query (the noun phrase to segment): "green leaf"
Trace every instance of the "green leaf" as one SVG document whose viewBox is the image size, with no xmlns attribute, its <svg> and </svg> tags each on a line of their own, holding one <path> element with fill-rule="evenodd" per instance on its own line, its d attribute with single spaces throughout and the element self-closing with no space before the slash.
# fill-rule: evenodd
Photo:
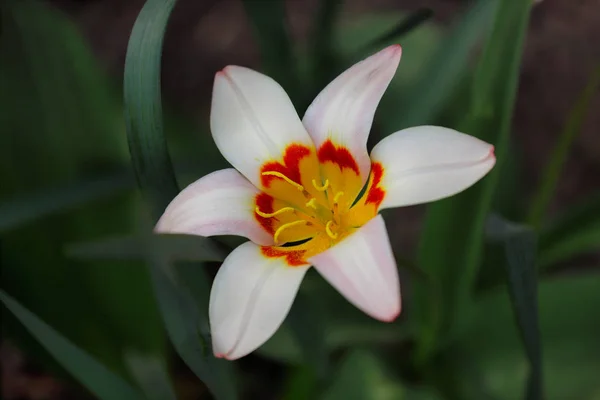
<svg viewBox="0 0 600 400">
<path fill-rule="evenodd" d="M 508 278 L 508 286 L 514 313 L 520 332 L 531 369 L 525 398 L 529 400 L 540 400 L 542 396 L 542 360 L 540 340 L 540 332 L 538 320 L 536 257 L 537 250 L 536 235 L 532 228 L 526 227 L 509 222 L 497 216 L 493 216 L 488 219 L 488 226 L 492 225 L 496 237 L 504 243 L 506 258 L 505 264 Z"/>
<path fill-rule="evenodd" d="M 0 203 L 0 232 L 10 230 L 57 212 L 66 212 L 71 208 L 76 207 L 91 201 L 114 195 L 126 189 L 134 187 L 133 177 L 129 174 L 121 173 L 111 176 L 93 180 L 87 179 L 80 182 L 64 187 L 22 195 L 11 200 Z"/>
<path fill-rule="evenodd" d="M 401 21 L 395 26 L 368 44 L 363 52 L 370 52 L 374 50 L 377 50 L 391 41 L 400 39 L 404 35 L 421 26 L 425 22 L 432 18 L 434 14 L 432 10 L 428 8 L 421 8 L 410 14 Z"/>
<path fill-rule="evenodd" d="M 543 174 L 540 185 L 534 197 L 532 202 L 528 220 L 530 224 L 539 229 L 544 217 L 548 205 L 552 198 L 562 171 L 562 168 L 568 156 L 572 143 L 580 131 L 585 121 L 589 108 L 591 102 L 598 93 L 600 86 L 600 66 L 595 69 L 586 86 L 578 98 L 570 112 L 566 123 L 562 133 L 551 155 Z"/>
<path fill-rule="evenodd" d="M 160 216 L 166 207 L 177 194 L 179 190 L 163 133 L 163 122 L 160 77 L 162 46 L 167 23 L 176 0 L 147 0 L 136 20 L 129 41 L 125 63 L 124 86 L 125 114 L 129 147 L 133 165 L 139 185 L 146 198 L 150 199 L 155 215 Z"/>
<path fill-rule="evenodd" d="M 216 248 L 213 242 L 202 236 L 177 234 L 155 234 L 151 235 L 132 235 L 116 237 L 92 242 L 69 244 L 66 249 L 66 254 L 72 258 L 86 260 L 146 260 L 148 253 L 148 248 L 152 247 L 162 257 L 175 261 L 223 261 L 225 255 L 221 249 Z"/>
<path fill-rule="evenodd" d="M 310 46 L 309 50 L 310 54 L 311 70 L 310 74 L 313 86 L 309 92 L 303 94 L 306 98 L 300 99 L 306 103 L 299 106 L 299 110 L 306 108 L 317 94 L 334 78 L 339 71 L 339 58 L 334 41 L 335 24 L 341 8 L 342 2 L 338 0 L 325 0 L 320 2 L 316 17 L 314 18 L 310 40 Z"/>
<path fill-rule="evenodd" d="M 187 272 L 195 272 L 193 281 L 186 276 L 182 276 L 181 272 L 165 259 L 155 256 L 151 263 L 152 280 L 169 337 L 179 355 L 193 372 L 202 380 L 217 399 L 237 399 L 231 362 L 215 358 L 212 353 L 208 317 L 205 312 L 208 308 L 208 301 L 209 285 L 201 265 L 193 265 L 194 271 Z M 188 285 L 196 285 L 192 288 Z M 204 297 L 199 300 L 198 296 Z"/>
<path fill-rule="evenodd" d="M 490 174 L 481 182 L 457 196 L 429 205 L 419 248 L 419 265 L 435 279 L 442 292 L 441 301 L 430 295 L 428 287 L 418 281 L 415 286 L 415 304 L 417 308 L 413 314 L 419 324 L 417 363 L 424 363 L 435 349 L 439 334 L 444 330 L 452 334 L 453 322 L 468 303 L 474 287 L 474 283 L 481 260 L 485 219 L 491 207 L 494 193 L 507 150 L 519 72 L 522 47 L 531 6 L 530 2 L 501 1 L 496 11 L 491 34 L 487 41 L 473 80 L 467 119 L 458 130 L 478 137 L 496 146 L 497 164 Z"/>
<path fill-rule="evenodd" d="M 329 366 L 328 353 L 325 340 L 326 332 L 324 328 L 324 318 L 320 304 L 314 301 L 303 292 L 299 292 L 295 299 L 291 310 L 284 323 L 290 327 L 301 350 L 302 357 L 304 362 L 312 366 L 319 378 L 325 378 L 328 373 Z"/>
<path fill-rule="evenodd" d="M 137 399 L 142 400 L 143 396 L 135 390 L 127 383 L 114 374 L 84 351 L 73 344 L 3 291 L 0 289 L 0 300 L 53 356 L 58 360 L 65 369 L 83 384 L 86 388 L 100 399 L 105 400 L 132 400 Z"/>
<path fill-rule="evenodd" d="M 539 316 L 543 356 L 545 400 L 579 399 L 594 400 L 600 391 L 597 373 L 600 368 L 600 340 L 600 316 L 596 311 L 600 306 L 600 274 L 584 274 L 577 276 L 565 276 L 541 281 L 539 287 Z M 474 397 L 464 393 L 460 398 L 491 398 L 501 400 L 521 399 L 524 386 L 529 374 L 525 354 L 519 344 L 520 336 L 515 324 L 510 300 L 506 290 L 500 288 L 488 293 L 471 306 L 463 316 L 463 330 L 458 343 L 448 350 L 448 356 L 453 362 L 448 368 L 458 372 L 457 380 L 467 392 L 477 386 L 483 388 L 487 396 Z"/>
<path fill-rule="evenodd" d="M 283 0 L 261 1 L 243 0 L 244 8 L 253 27 L 260 51 L 264 72 L 283 86 L 293 102 L 297 102 L 301 95 L 301 89 L 299 84 L 290 36 L 286 23 L 285 5 Z"/>
<path fill-rule="evenodd" d="M 343 359 L 337 373 L 328 389 L 320 399 L 325 400 L 427 400 L 438 399 L 437 395 L 430 391 L 409 388 L 397 382 L 393 381 L 380 360 L 371 353 L 364 350 L 354 350 Z"/>
<path fill-rule="evenodd" d="M 145 355 L 134 351 L 125 353 L 125 360 L 131 371 L 148 400 L 176 400 L 177 398 L 164 364 L 161 360 L 151 355 Z"/>
<path fill-rule="evenodd" d="M 600 250 L 600 193 L 596 193 L 579 204 L 571 207 L 564 213 L 553 220 L 540 231 L 540 268 L 548 268 L 553 266 L 560 262 L 583 253 Z"/>
<path fill-rule="evenodd" d="M 467 72 L 468 64 L 471 52 L 488 28 L 498 4 L 498 0 L 479 0 L 465 12 L 463 17 L 452 29 L 445 39 L 439 42 L 437 49 L 419 68 L 420 73 L 412 85 L 408 87 L 395 98 L 387 97 L 381 103 L 379 112 L 389 117 L 382 119 L 382 130 L 386 135 L 407 127 L 432 123 L 433 118 L 442 110 Z M 411 51 L 410 46 L 404 50 Z M 403 65 L 399 69 L 401 75 Z"/>
<path fill-rule="evenodd" d="M 30 222 L 2 233 L 2 287 L 23 305 L 116 373 L 128 375 L 121 356 L 125 347 L 160 355 L 164 349 L 164 336 L 146 271 L 136 267 L 107 269 L 102 263 L 81 263 L 66 259 L 62 253 L 64 244 L 73 240 L 88 240 L 111 233 L 129 231 L 133 224 L 134 197 L 125 188 L 128 173 L 113 175 L 115 171 L 126 171 L 127 151 L 120 100 L 115 88 L 97 64 L 88 44 L 82 37 L 74 23 L 48 2 L 30 0 L 0 1 L 2 31 L 0 37 L 0 118 L 2 125 L 0 141 L 0 196 L 10 204 L 7 226 L 14 228 L 22 222 Z M 61 374 L 60 367 L 35 339 L 8 311 L 2 309 L 2 327 L 30 357 Z M 92 177 L 106 177 L 78 187 L 72 185 Z M 87 202 L 92 194 L 105 197 L 100 202 Z M 44 200 L 22 197 L 29 193 L 44 196 Z M 59 207 L 68 207 L 68 212 L 57 213 Z M 122 194 L 109 198 L 108 194 L 118 192 Z M 12 200 L 23 200 L 22 205 Z"/>
<path fill-rule="evenodd" d="M 137 19 L 129 42 L 125 70 L 125 104 L 130 153 L 140 188 L 152 207 L 154 219 L 158 219 L 168 204 L 179 192 L 163 133 L 163 123 L 160 88 L 160 61 L 164 34 L 175 0 L 147 0 Z M 147 247 L 151 275 L 155 293 L 170 339 L 181 358 L 218 399 L 236 399 L 230 365 L 214 358 L 211 350 L 208 317 L 205 311 L 208 307 L 206 301 L 197 302 L 199 298 L 208 299 L 209 290 L 206 276 L 201 266 L 197 266 L 195 287 L 186 286 L 169 260 L 155 248 Z M 204 239 L 208 244 L 211 239 Z"/>
</svg>

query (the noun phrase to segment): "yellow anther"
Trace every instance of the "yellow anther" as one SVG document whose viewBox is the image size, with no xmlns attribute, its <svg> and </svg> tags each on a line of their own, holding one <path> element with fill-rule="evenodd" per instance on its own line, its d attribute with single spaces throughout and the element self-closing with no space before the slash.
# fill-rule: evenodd
<svg viewBox="0 0 600 400">
<path fill-rule="evenodd" d="M 290 207 L 284 207 L 272 213 L 265 213 L 261 211 L 260 211 L 259 207 L 255 207 L 255 212 L 260 216 L 264 218 L 270 218 L 288 211 L 295 211 L 294 208 Z"/>
<path fill-rule="evenodd" d="M 261 174 L 264 176 L 269 175 L 278 177 L 284 180 L 288 183 L 295 187 L 300 191 L 304 191 L 304 187 L 290 179 L 282 173 L 275 171 L 266 171 Z"/>
<path fill-rule="evenodd" d="M 316 202 L 316 198 L 311 198 L 305 205 L 306 207 L 310 207 L 314 209 L 317 209 Z"/>
<path fill-rule="evenodd" d="M 334 204 L 337 204 L 338 203 L 340 198 L 344 195 L 344 192 L 341 191 L 337 193 L 336 194 L 334 198 Z"/>
<path fill-rule="evenodd" d="M 279 227 L 276 231 L 274 235 L 274 240 L 275 244 L 279 244 L 279 239 L 278 241 L 279 236 L 283 230 L 299 225 L 304 224 L 310 223 L 304 220 L 300 220 L 288 223 L 287 223 Z"/>
<path fill-rule="evenodd" d="M 338 236 L 338 234 L 333 232 L 332 233 L 331 226 L 333 223 L 333 221 L 329 220 L 331 221 L 328 221 L 325 227 L 326 232 L 329 237 L 333 239 L 336 239 Z"/>
<path fill-rule="evenodd" d="M 319 191 L 326 191 L 329 186 L 329 181 L 328 179 L 326 180 L 324 185 L 323 186 L 319 186 L 314 178 L 312 181 L 313 186 Z"/>
</svg>

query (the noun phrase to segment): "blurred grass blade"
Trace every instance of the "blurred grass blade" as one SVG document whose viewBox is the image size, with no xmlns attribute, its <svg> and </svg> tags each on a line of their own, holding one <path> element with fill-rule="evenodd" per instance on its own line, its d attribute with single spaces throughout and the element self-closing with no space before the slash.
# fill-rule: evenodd
<svg viewBox="0 0 600 400">
<path fill-rule="evenodd" d="M 388 31 L 365 46 L 365 48 L 358 53 L 368 53 L 379 49 L 390 41 L 395 40 L 417 28 L 424 23 L 433 17 L 434 14 L 432 10 L 428 8 L 422 8 L 415 11 L 406 17 L 395 26 Z"/>
<path fill-rule="evenodd" d="M 311 64 L 313 86 L 310 91 L 306 93 L 302 93 L 303 97 L 301 100 L 307 104 L 301 104 L 298 111 L 303 111 L 323 88 L 332 80 L 339 71 L 339 60 L 334 43 L 334 39 L 335 23 L 343 2 L 338 0 L 324 0 L 319 3 L 317 14 L 313 22 L 310 40 Z"/>
<path fill-rule="evenodd" d="M 178 353 L 191 370 L 205 383 L 217 400 L 237 399 L 231 362 L 215 358 L 212 353 L 208 316 L 201 310 L 208 310 L 208 301 L 209 285 L 203 271 L 198 269 L 203 266 L 197 264 L 193 266 L 196 272 L 194 281 L 189 281 L 179 274 L 178 270 L 169 262 L 156 256 L 151 262 L 152 279 L 159 302 L 160 307 L 170 339 Z M 193 292 L 197 295 L 204 294 L 203 299 L 193 296 L 191 288 L 184 282 L 195 285 Z"/>
<path fill-rule="evenodd" d="M 589 273 L 571 273 L 544 279 L 539 282 L 539 319 L 543 349 L 544 379 L 545 400 L 584 399 L 596 399 L 600 389 L 598 374 L 600 367 L 600 315 L 597 311 L 600 307 L 600 276 L 597 272 L 600 265 L 579 265 L 578 267 L 593 267 Z M 485 396 L 468 396 L 464 394 L 456 398 L 463 399 L 521 399 L 528 375 L 525 356 L 520 347 L 520 334 L 516 325 L 509 295 L 503 287 L 483 295 L 462 315 L 465 325 L 459 341 L 455 342 L 451 368 L 457 373 L 455 380 L 465 387 L 473 386 L 483 389 Z"/>
<path fill-rule="evenodd" d="M 1 0 L 0 71 L 0 199 L 10 200 L 29 193 L 43 195 L 47 204 L 23 198 L 23 204 L 12 204 L 8 224 L 14 227 L 28 219 L 69 206 L 68 212 L 41 219 L 2 234 L 2 261 L 8 260 L 1 270 L 2 287 L 33 313 L 121 377 L 128 374 L 121 355 L 125 347 L 159 355 L 164 353 L 164 335 L 146 270 L 137 268 L 107 268 L 101 263 L 80 263 L 65 259 L 61 251 L 65 243 L 76 238 L 80 240 L 132 229 L 134 198 L 128 190 L 117 196 L 106 197 L 127 186 L 127 175 L 132 176 L 130 168 L 122 168 L 128 161 L 127 148 L 123 140 L 124 130 L 120 95 L 95 58 L 90 45 L 81 34 L 81 28 L 53 2 L 33 0 Z M 35 355 L 44 366 L 57 371 L 60 366 L 13 315 L 3 309 L 2 328 L 22 349 Z M 93 176 L 101 178 L 77 188 L 75 184 Z M 93 193 L 104 197 L 101 201 L 84 204 Z M 124 182 L 117 174 L 122 171 Z"/>
<path fill-rule="evenodd" d="M 600 65 L 594 72 L 585 88 L 580 95 L 570 112 L 564 129 L 556 145 L 543 174 L 540 186 L 532 202 L 528 220 L 530 224 L 536 228 L 539 228 L 544 217 L 546 209 L 554 194 L 557 183 L 560 177 L 563 165 L 566 160 L 573 141 L 581 130 L 586 117 L 588 113 L 590 104 L 600 87 Z"/>
<path fill-rule="evenodd" d="M 536 265 L 537 242 L 535 233 L 532 228 L 511 223 L 496 215 L 492 215 L 488 219 L 486 228 L 492 228 L 497 239 L 503 242 L 506 258 L 505 266 L 508 278 L 508 286 L 514 314 L 518 325 L 530 366 L 530 371 L 525 399 L 530 400 L 540 400 L 542 396 L 542 361 L 538 312 L 538 287 Z"/>
<path fill-rule="evenodd" d="M 286 91 L 295 104 L 301 96 L 301 89 L 298 80 L 298 73 L 293 53 L 290 35 L 286 23 L 285 4 L 283 0 L 260 1 L 250 0 L 243 0 L 244 8 L 253 27 L 260 51 L 264 72 L 278 82 Z"/>
<path fill-rule="evenodd" d="M 102 400 L 143 400 L 144 397 L 123 380 L 114 374 L 84 351 L 74 345 L 42 320 L 25 308 L 5 292 L 0 289 L 0 299 L 4 304 L 27 329 L 45 348 L 49 353 L 59 361 L 62 366 L 93 394 Z"/>
<path fill-rule="evenodd" d="M 127 352 L 125 355 L 125 361 L 134 377 L 143 391 L 147 399 L 152 400 L 176 400 L 177 398 L 165 366 L 163 362 L 157 358 L 151 355 L 145 355 L 134 352 Z"/>
<path fill-rule="evenodd" d="M 326 400 L 383 400 L 387 399 L 438 400 L 439 398 L 434 392 L 410 388 L 391 378 L 391 374 L 386 369 L 384 363 L 373 354 L 364 350 L 353 350 L 342 360 L 336 375 L 331 381 L 329 387 L 319 399 Z"/>
<path fill-rule="evenodd" d="M 540 268 L 549 268 L 557 263 L 586 252 L 596 251 L 600 250 L 600 191 L 581 203 L 572 207 L 541 230 L 540 235 Z"/>
<path fill-rule="evenodd" d="M 442 110 L 467 72 L 469 57 L 476 44 L 480 42 L 490 23 L 500 0 L 479 0 L 469 8 L 459 22 L 451 31 L 447 38 L 439 44 L 438 49 L 425 66 L 421 78 L 402 97 L 402 107 L 398 107 L 398 101 L 381 103 L 384 108 L 394 108 L 395 112 L 380 111 L 385 114 L 395 115 L 395 118 L 386 118 L 382 123 L 382 131 L 388 134 L 407 127 L 433 123 L 432 119 Z"/>
<path fill-rule="evenodd" d="M 98 199 L 110 196 L 133 187 L 133 175 L 121 173 L 113 176 L 93 180 L 87 179 L 69 186 L 20 196 L 10 200 L 0 203 L 0 232 L 11 230 L 51 214 L 59 212 L 66 212 L 70 209 Z"/>
<path fill-rule="evenodd" d="M 430 296 L 427 286 L 420 282 L 415 282 L 416 309 L 414 314 L 420 328 L 416 357 L 418 363 L 425 362 L 434 350 L 441 332 L 452 335 L 453 322 L 470 299 L 482 254 L 484 223 L 492 203 L 494 193 L 507 150 L 520 67 L 521 56 L 531 3 L 524 1 L 502 1 L 496 10 L 491 34 L 487 41 L 474 78 L 466 121 L 459 127 L 460 131 L 471 134 L 496 146 L 497 166 L 479 183 L 459 195 L 434 203 L 428 207 L 419 250 L 419 265 L 430 273 L 441 289 L 441 301 L 434 305 L 436 297 Z"/>
<path fill-rule="evenodd" d="M 129 146 L 133 165 L 139 185 L 144 195 L 151 202 L 156 219 L 161 215 L 166 207 L 179 191 L 163 132 L 163 123 L 160 80 L 160 70 L 163 39 L 169 17 L 176 0 L 147 0 L 136 20 L 129 41 L 125 63 L 124 84 L 125 115 Z"/>
<path fill-rule="evenodd" d="M 148 248 L 151 247 L 163 257 L 175 261 L 223 261 L 225 254 L 214 246 L 212 242 L 206 238 L 194 235 L 166 234 L 155 234 L 151 235 L 131 235 L 112 238 L 91 242 L 69 244 L 66 249 L 67 256 L 77 259 L 86 260 L 146 260 L 148 253 Z"/>
<path fill-rule="evenodd" d="M 302 354 L 305 363 L 313 367 L 318 378 L 325 379 L 329 371 L 329 366 L 328 353 L 325 341 L 325 337 L 327 333 L 324 328 L 321 310 L 318 303 L 313 301 L 311 297 L 307 296 L 305 292 L 299 292 L 296 298 L 288 316 L 285 321 L 290 327 L 293 332 Z"/>
<path fill-rule="evenodd" d="M 138 182 L 146 199 L 152 206 L 154 220 L 158 219 L 168 204 L 178 193 L 178 187 L 164 137 L 160 85 L 160 66 L 163 38 L 170 13 L 176 0 L 147 0 L 136 21 L 129 42 L 126 61 L 124 86 L 127 128 L 131 157 Z M 196 302 L 197 297 L 204 296 L 207 300 L 209 291 L 205 272 L 198 267 L 197 279 L 203 283 L 194 298 L 189 289 L 178 277 L 170 262 L 152 246 L 147 249 L 153 286 L 169 336 L 177 352 L 194 373 L 204 382 L 217 399 L 236 399 L 230 366 L 213 357 L 210 343 L 208 318 L 205 312 L 200 311 L 208 308 L 207 304 Z"/>
</svg>

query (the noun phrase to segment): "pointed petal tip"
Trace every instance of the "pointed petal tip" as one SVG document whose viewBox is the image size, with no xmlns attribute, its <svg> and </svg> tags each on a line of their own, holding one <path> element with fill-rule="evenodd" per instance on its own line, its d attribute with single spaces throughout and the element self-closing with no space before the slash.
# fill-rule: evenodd
<svg viewBox="0 0 600 400">
<path fill-rule="evenodd" d="M 398 305 L 398 309 L 393 312 L 388 314 L 387 316 L 383 316 L 382 318 L 379 318 L 380 321 L 390 323 L 394 322 L 400 315 L 401 313 L 401 309 L 400 305 Z"/>
<path fill-rule="evenodd" d="M 394 44 L 389 46 L 385 49 L 395 54 L 396 53 L 400 53 L 402 52 L 402 48 L 400 44 Z"/>
</svg>

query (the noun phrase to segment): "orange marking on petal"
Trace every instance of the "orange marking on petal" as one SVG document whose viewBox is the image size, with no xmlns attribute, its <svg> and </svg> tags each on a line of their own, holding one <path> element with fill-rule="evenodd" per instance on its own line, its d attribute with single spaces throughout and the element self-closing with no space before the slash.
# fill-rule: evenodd
<svg viewBox="0 0 600 400">
<path fill-rule="evenodd" d="M 268 187 L 273 179 L 282 179 L 272 175 L 262 175 L 263 172 L 275 171 L 284 175 L 292 181 L 298 184 L 301 184 L 301 175 L 299 165 L 301 160 L 309 155 L 311 151 L 308 147 L 298 144 L 292 144 L 286 148 L 283 160 L 283 164 L 279 162 L 269 162 L 264 164 L 261 168 L 261 182 L 263 186 Z"/>
<path fill-rule="evenodd" d="M 346 168 L 353 170 L 359 176 L 359 169 L 357 164 L 354 158 L 348 149 L 344 147 L 340 146 L 336 147 L 331 140 L 326 140 L 321 146 L 318 151 L 318 158 L 321 163 L 330 162 L 337 164 L 341 171 Z"/>
<path fill-rule="evenodd" d="M 304 257 L 306 250 L 291 250 L 287 251 L 279 248 L 268 246 L 261 246 L 261 252 L 264 256 L 272 258 L 286 257 L 285 258 L 286 263 L 290 266 L 301 266 L 306 264 Z"/>
<path fill-rule="evenodd" d="M 386 193 L 379 185 L 383 176 L 383 166 L 379 163 L 372 163 L 371 173 L 372 177 L 372 181 L 369 189 L 367 195 L 366 199 L 365 204 L 374 204 L 378 208 L 384 199 Z"/>
</svg>

